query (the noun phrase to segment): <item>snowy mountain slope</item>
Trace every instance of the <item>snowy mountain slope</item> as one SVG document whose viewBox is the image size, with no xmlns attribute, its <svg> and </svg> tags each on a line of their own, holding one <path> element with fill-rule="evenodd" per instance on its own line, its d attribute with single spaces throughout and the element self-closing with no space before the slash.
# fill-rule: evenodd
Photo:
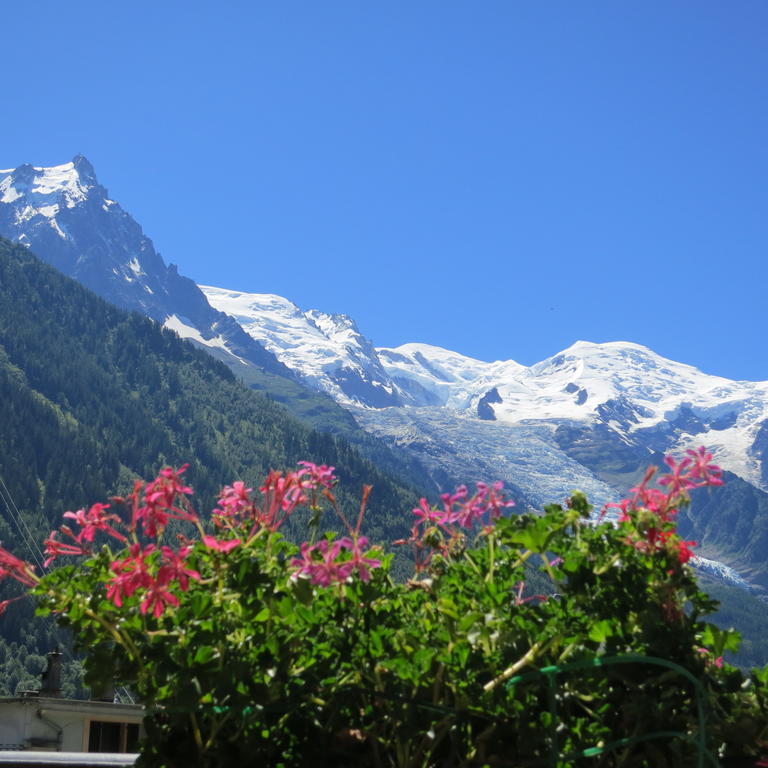
<svg viewBox="0 0 768 768">
<path fill-rule="evenodd" d="M 476 410 L 478 402 L 502 381 L 512 381 L 524 371 L 525 367 L 511 360 L 487 363 L 435 346 L 416 343 L 409 343 L 393 349 L 377 348 L 377 353 L 388 376 L 401 388 L 406 389 L 415 386 L 430 394 L 433 402 L 420 404 L 439 405 L 455 410 Z"/>
<path fill-rule="evenodd" d="M 703 373 L 690 366 L 669 360 L 640 345 L 624 342 L 597 344 L 580 341 L 558 354 L 528 368 L 512 363 L 477 363 L 471 368 L 455 366 L 453 353 L 424 345 L 408 344 L 394 350 L 377 350 L 388 374 L 396 381 L 408 376 L 432 391 L 446 390 L 444 369 L 453 364 L 463 385 L 458 397 L 455 386 L 443 405 L 465 411 L 476 410 L 483 397 L 488 399 L 483 417 L 511 424 L 535 421 L 569 421 L 605 424 L 628 440 L 661 452 L 681 452 L 693 444 L 706 443 L 719 463 L 754 484 L 767 489 L 765 447 L 759 444 L 768 424 L 768 382 L 737 382 Z"/>
<path fill-rule="evenodd" d="M 312 387 L 327 392 L 343 405 L 362 403 L 376 407 L 402 404 L 392 386 L 388 382 L 371 343 L 361 335 L 351 318 L 345 315 L 331 315 L 314 310 L 304 312 L 291 302 L 277 295 L 245 293 L 207 286 L 200 286 L 211 305 L 234 318 L 249 334 Z"/>
<path fill-rule="evenodd" d="M 606 427 L 628 444 L 650 451 L 678 452 L 703 443 L 712 449 L 719 464 L 755 485 L 768 491 L 768 382 L 737 382 L 703 373 L 694 367 L 663 358 L 644 346 L 627 342 L 595 343 L 581 341 L 530 368 L 511 361 L 483 362 L 432 345 L 411 343 L 395 348 L 376 348 L 362 336 L 350 318 L 302 310 L 287 300 L 270 294 L 252 294 L 205 286 L 201 287 L 213 306 L 233 316 L 252 335 L 308 384 L 332 395 L 342 406 L 380 409 L 393 406 L 432 407 L 484 421 L 494 421 L 510 425 L 538 423 L 574 423 Z M 372 432 L 374 422 L 393 418 L 389 414 L 356 415 Z"/>
<path fill-rule="evenodd" d="M 509 487 L 517 489 L 528 504 L 540 508 L 545 504 L 564 500 L 576 489 L 583 490 L 597 507 L 616 499 L 616 490 L 560 449 L 553 437 L 554 425 L 545 422 L 513 425 L 479 420 L 471 415 L 434 407 L 415 408 L 391 408 L 379 410 L 357 408 L 352 411 L 360 424 L 374 434 L 414 453 L 426 467 L 432 471 L 438 484 L 445 485 L 445 478 L 469 484 L 480 479 L 488 483 L 500 479 Z"/>
<path fill-rule="evenodd" d="M 409 344 L 395 350 L 376 348 L 359 331 L 353 320 L 348 315 L 330 315 L 317 310 L 304 311 L 288 300 L 272 294 L 248 293 L 210 286 L 199 286 L 212 305 L 233 317 L 252 337 L 260 342 L 282 362 L 300 375 L 305 382 L 332 395 L 343 405 L 379 408 L 391 406 L 446 406 L 459 410 L 466 409 L 497 381 L 524 368 L 512 361 L 489 364 L 429 345 Z"/>
<path fill-rule="evenodd" d="M 85 157 L 78 155 L 71 162 L 47 168 L 28 165 L 0 171 L 0 235 L 28 246 L 43 259 L 118 306 L 140 312 L 167 324 L 182 335 L 225 356 L 232 354 L 235 360 L 287 376 L 293 376 L 227 315 L 212 308 L 194 282 L 180 275 L 174 265 L 167 266 L 137 222 L 112 199 L 97 179 L 93 168 Z"/>
<path fill-rule="evenodd" d="M 578 342 L 567 350 L 530 368 L 514 382 L 497 386 L 502 402 L 494 406 L 496 418 L 511 423 L 531 419 L 569 420 L 605 424 L 629 441 L 656 451 L 680 453 L 693 444 L 705 443 L 722 465 L 757 486 L 766 488 L 766 451 L 758 442 L 768 420 L 768 382 L 737 382 L 703 373 L 692 367 L 666 359 L 639 345 L 619 342 L 603 344 Z M 521 384 L 535 395 L 529 399 L 521 395 Z"/>
</svg>

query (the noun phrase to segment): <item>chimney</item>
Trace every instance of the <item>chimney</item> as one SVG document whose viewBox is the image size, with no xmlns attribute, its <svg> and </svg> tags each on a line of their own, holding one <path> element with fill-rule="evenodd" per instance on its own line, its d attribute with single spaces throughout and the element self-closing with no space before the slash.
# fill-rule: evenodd
<svg viewBox="0 0 768 768">
<path fill-rule="evenodd" d="M 61 653 L 58 648 L 47 654 L 47 666 L 45 670 L 42 674 L 42 684 L 39 693 L 41 696 L 54 697 L 61 697 L 62 693 L 61 679 L 62 675 L 62 670 Z"/>
</svg>

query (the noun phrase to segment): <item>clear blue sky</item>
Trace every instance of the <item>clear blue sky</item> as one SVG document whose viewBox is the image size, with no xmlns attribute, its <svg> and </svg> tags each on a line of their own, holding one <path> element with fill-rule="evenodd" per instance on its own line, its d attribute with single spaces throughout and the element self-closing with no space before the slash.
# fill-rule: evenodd
<svg viewBox="0 0 768 768">
<path fill-rule="evenodd" d="M 198 282 L 284 295 L 303 307 L 349 313 L 377 346 L 426 341 L 486 360 L 512 358 L 529 365 L 579 340 L 631 340 L 709 372 L 736 378 L 768 380 L 768 323 L 765 310 L 768 245 L 768 4 L 763 0 L 550 0 L 446 0 L 210 2 L 136 1 L 126 3 L 41 1 L 0 5 L 2 92 L 0 167 L 57 164 L 82 151 L 93 163 L 101 182 L 141 224 L 167 261 Z"/>
</svg>

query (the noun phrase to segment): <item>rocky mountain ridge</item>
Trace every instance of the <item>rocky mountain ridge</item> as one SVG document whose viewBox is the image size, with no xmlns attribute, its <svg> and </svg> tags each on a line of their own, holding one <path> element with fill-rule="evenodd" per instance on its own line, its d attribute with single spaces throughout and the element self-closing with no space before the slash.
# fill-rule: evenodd
<svg viewBox="0 0 768 768">
<path fill-rule="evenodd" d="M 167 266 L 139 225 L 109 194 L 98 181 L 92 165 L 83 155 L 77 155 L 71 162 L 47 168 L 24 164 L 15 169 L 0 170 L 0 235 L 29 247 L 53 266 L 118 306 L 144 314 L 161 323 L 187 330 L 186 335 L 219 352 L 225 358 L 231 355 L 245 365 L 252 364 L 289 377 L 290 372 L 225 314 L 213 308 L 193 281 L 181 275 L 173 264 Z"/>
</svg>

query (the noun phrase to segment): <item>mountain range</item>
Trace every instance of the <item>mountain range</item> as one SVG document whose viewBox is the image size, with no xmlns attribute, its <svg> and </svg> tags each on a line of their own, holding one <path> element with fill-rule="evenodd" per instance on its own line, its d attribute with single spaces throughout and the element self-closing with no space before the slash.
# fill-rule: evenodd
<svg viewBox="0 0 768 768">
<path fill-rule="evenodd" d="M 731 497 L 741 499 L 736 520 L 725 526 L 727 500 L 721 495 L 698 503 L 684 525 L 702 542 L 702 553 L 735 568 L 755 586 L 768 586 L 768 559 L 762 546 L 768 504 L 768 382 L 734 382 L 661 357 L 648 348 L 628 342 L 594 343 L 582 341 L 530 367 L 511 361 L 484 362 L 428 344 L 408 343 L 396 348 L 381 348 L 361 334 L 352 318 L 299 307 L 284 297 L 195 284 L 163 261 L 139 226 L 97 181 L 94 170 L 82 155 L 71 162 L 48 168 L 26 165 L 0 172 L 0 234 L 23 245 L 113 303 L 143 313 L 222 360 L 246 383 L 269 392 L 300 416 L 330 430 L 355 432 L 357 424 L 428 478 L 423 485 L 445 489 L 460 482 L 501 479 L 513 489 L 521 503 L 534 507 L 565 498 L 574 487 L 586 491 L 597 506 L 614 499 L 638 477 L 649 462 L 704 444 L 713 451 L 716 462 L 730 472 Z"/>
</svg>

